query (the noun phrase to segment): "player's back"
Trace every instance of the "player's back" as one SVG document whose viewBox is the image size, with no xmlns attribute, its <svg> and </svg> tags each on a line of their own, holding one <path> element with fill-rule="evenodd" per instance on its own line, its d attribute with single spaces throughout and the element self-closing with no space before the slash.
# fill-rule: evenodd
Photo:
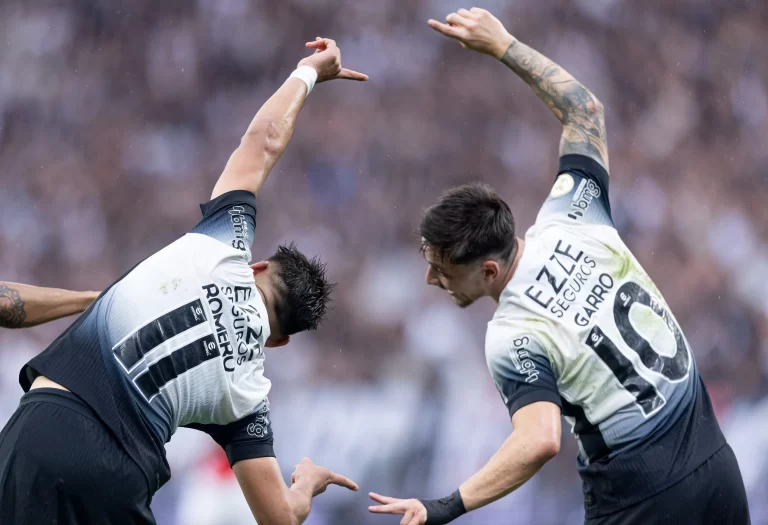
<svg viewBox="0 0 768 525">
<path fill-rule="evenodd" d="M 526 233 L 524 251 L 514 275 L 499 299 L 499 306 L 488 328 L 486 349 L 489 367 L 510 411 L 519 408 L 527 395 L 558 403 L 579 442 L 579 470 L 584 480 L 587 512 L 603 513 L 630 505 L 666 488 L 694 470 L 725 443 L 686 339 L 661 294 L 612 226 L 606 183 L 582 171 L 560 176 L 535 225 Z"/>
<path fill-rule="evenodd" d="M 163 447 L 179 426 L 189 426 L 209 432 L 218 441 L 234 437 L 242 420 L 250 435 L 257 438 L 269 433 L 267 421 L 269 382 L 263 374 L 263 347 L 270 333 L 266 309 L 248 264 L 255 223 L 255 197 L 247 192 L 231 192 L 203 206 L 204 219 L 184 236 L 138 264 L 102 294 L 89 310 L 48 348 L 22 370 L 21 381 L 26 390 L 37 375 L 45 376 L 78 395 L 106 424 L 148 476 L 155 490 L 170 477 Z"/>
</svg>

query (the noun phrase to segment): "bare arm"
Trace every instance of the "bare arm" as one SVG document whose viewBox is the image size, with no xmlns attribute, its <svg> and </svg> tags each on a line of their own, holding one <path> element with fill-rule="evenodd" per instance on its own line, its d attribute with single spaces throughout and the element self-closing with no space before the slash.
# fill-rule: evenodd
<svg viewBox="0 0 768 525">
<path fill-rule="evenodd" d="M 261 525 L 299 525 L 305 521 L 310 512 L 312 498 L 325 491 L 329 484 L 335 484 L 357 491 L 357 485 L 346 477 L 334 473 L 325 468 L 314 465 L 306 458 L 297 466 L 292 477 L 292 485 L 289 489 L 283 480 L 276 458 L 256 458 L 238 462 L 233 467 L 234 472 L 256 521 Z"/>
<path fill-rule="evenodd" d="M 608 155 L 603 105 L 591 92 L 561 67 L 540 53 L 515 39 L 509 46 L 500 60 L 525 81 L 560 121 L 564 126 L 560 144 L 560 155 L 579 154 L 591 157 L 608 170 Z"/>
<path fill-rule="evenodd" d="M 386 497 L 371 493 L 371 498 L 383 505 L 369 507 L 370 512 L 403 515 L 402 525 L 424 525 L 429 514 L 430 523 L 447 523 L 456 517 L 447 508 L 454 507 L 456 502 L 444 503 L 455 496 L 460 498 L 459 504 L 464 511 L 471 511 L 489 504 L 509 494 L 524 484 L 548 461 L 558 453 L 559 449 L 561 428 L 559 406 L 548 402 L 536 402 L 519 409 L 512 418 L 514 430 L 501 447 L 485 466 L 460 486 L 458 494 L 440 501 L 436 506 L 434 500 L 421 501 L 416 499 L 399 499 Z M 429 512 L 425 503 L 432 508 Z"/>
<path fill-rule="evenodd" d="M 608 155 L 603 106 L 593 94 L 560 66 L 540 53 L 520 42 L 506 31 L 502 23 L 486 10 L 473 8 L 469 10 L 461 9 L 448 15 L 445 24 L 430 19 L 429 25 L 438 32 L 458 40 L 463 46 L 499 59 L 525 81 L 560 121 L 564 126 L 560 144 L 560 155 L 579 154 L 593 158 L 608 170 Z"/>
<path fill-rule="evenodd" d="M 239 147 L 232 153 L 223 172 L 213 190 L 212 199 L 226 192 L 239 189 L 246 190 L 257 195 L 273 167 L 286 148 L 293 133 L 297 118 L 306 98 L 307 87 L 299 78 L 289 78 L 262 107 L 255 116 L 241 140 Z"/>
<path fill-rule="evenodd" d="M 465 507 L 469 511 L 482 507 L 507 495 L 520 487 L 539 471 L 543 465 L 559 452 L 561 426 L 560 421 L 560 408 L 549 402 L 539 402 L 523 407 L 514 414 L 513 421 L 514 431 L 484 467 L 460 486 L 460 491 Z"/>
<path fill-rule="evenodd" d="M 247 190 L 257 195 L 272 169 L 288 145 L 294 130 L 298 116 L 307 96 L 308 88 L 304 81 L 297 78 L 289 78 L 263 106 L 257 113 L 242 138 L 239 146 L 232 154 L 212 193 L 212 199 L 232 190 Z M 317 83 L 333 79 L 347 79 L 365 81 L 368 77 L 361 73 L 342 68 L 340 52 L 333 40 L 319 38 L 314 42 L 307 43 L 307 47 L 315 50 L 315 54 L 302 60 L 298 66 L 309 66 L 317 72 Z"/>
<path fill-rule="evenodd" d="M 9 328 L 18 328 L 34 326 L 84 311 L 98 296 L 100 292 L 77 292 L 60 289 L 44 288 L 15 283 L 0 282 L 0 327 Z"/>
</svg>

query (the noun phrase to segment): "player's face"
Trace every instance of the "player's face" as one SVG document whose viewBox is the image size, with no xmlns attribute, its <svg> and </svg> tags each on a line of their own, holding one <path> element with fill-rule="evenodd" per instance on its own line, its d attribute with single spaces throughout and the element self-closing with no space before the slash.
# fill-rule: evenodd
<svg viewBox="0 0 768 525">
<path fill-rule="evenodd" d="M 446 290 L 457 305 L 463 308 L 468 306 L 486 294 L 482 268 L 476 268 L 472 266 L 450 264 L 441 260 L 429 247 L 424 253 L 428 266 L 425 278 L 427 284 Z"/>
</svg>

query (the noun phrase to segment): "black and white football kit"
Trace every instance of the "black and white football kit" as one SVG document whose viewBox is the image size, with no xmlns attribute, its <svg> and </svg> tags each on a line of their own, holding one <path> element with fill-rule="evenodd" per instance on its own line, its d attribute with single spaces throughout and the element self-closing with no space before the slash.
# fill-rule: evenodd
<svg viewBox="0 0 768 525">
<path fill-rule="evenodd" d="M 524 251 L 516 271 L 500 297 L 499 305 L 487 328 L 486 353 L 489 369 L 510 414 L 529 404 L 545 400 L 559 406 L 579 444 L 578 468 L 582 478 L 588 524 L 696 524 L 743 525 L 749 522 L 745 492 L 738 465 L 720 429 L 687 340 L 658 289 L 623 242 L 612 223 L 607 172 L 594 160 L 577 154 L 562 157 L 559 175 L 533 226 L 526 233 Z"/>
<path fill-rule="evenodd" d="M 264 375 L 264 345 L 269 335 L 267 312 L 249 266 L 256 219 L 255 195 L 246 191 L 232 191 L 201 206 L 203 218 L 189 233 L 140 263 L 108 289 L 71 327 L 21 370 L 20 383 L 26 391 L 37 376 L 44 376 L 70 390 L 40 389 L 30 390 L 0 436 L 0 524 L 153 524 L 149 503 L 154 493 L 171 477 L 163 446 L 180 426 L 206 431 L 224 448 L 231 464 L 244 459 L 274 456 L 268 398 L 271 383 Z"/>
</svg>

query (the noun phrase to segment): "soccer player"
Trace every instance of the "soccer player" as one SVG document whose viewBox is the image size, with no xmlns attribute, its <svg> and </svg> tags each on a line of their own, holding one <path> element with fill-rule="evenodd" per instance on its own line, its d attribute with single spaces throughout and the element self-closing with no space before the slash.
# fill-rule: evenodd
<svg viewBox="0 0 768 525">
<path fill-rule="evenodd" d="M 98 296 L 100 292 L 79 292 L 59 289 L 39 287 L 15 283 L 0 281 L 0 327 L 7 328 L 18 328 L 34 326 L 83 312 Z"/>
<path fill-rule="evenodd" d="M 365 75 L 341 67 L 340 51 L 333 40 L 321 39 L 306 44 L 315 54 L 302 60 L 290 77 L 258 111 L 215 186 L 209 203 L 202 205 L 202 220 L 187 234 L 140 263 L 105 291 L 86 313 L 43 352 L 22 368 L 19 381 L 27 392 L 0 436 L 0 524 L 114 525 L 119 524 L 143 525 L 156 523 L 149 507 L 153 494 L 171 477 L 163 446 L 180 426 L 206 431 L 225 450 L 246 499 L 260 525 L 289 525 L 303 523 L 310 510 L 311 500 L 333 483 L 356 491 L 355 483 L 305 459 L 295 468 L 290 489 L 284 483 L 274 453 L 268 399 L 270 381 L 264 376 L 264 348 L 285 345 L 293 333 L 316 329 L 324 316 L 332 286 L 326 281 L 324 265 L 301 254 L 294 246 L 281 246 L 270 259 L 249 266 L 256 222 L 256 195 L 289 142 L 300 110 L 315 83 L 336 79 L 368 80 Z"/>
<path fill-rule="evenodd" d="M 499 304 L 486 332 L 486 358 L 491 375 L 512 418 L 513 432 L 487 464 L 452 494 L 440 500 L 402 500 L 370 494 L 380 504 L 369 508 L 375 513 L 403 514 L 401 525 L 445 524 L 466 512 L 491 503 L 520 487 L 559 451 L 562 413 L 570 425 L 579 445 L 578 466 L 583 482 L 586 524 L 642 524 L 741 525 L 749 523 L 745 491 L 738 464 L 719 427 L 687 341 L 657 288 L 621 239 L 613 225 L 608 194 L 608 158 L 603 108 L 595 96 L 558 65 L 513 37 L 493 15 L 475 7 L 449 14 L 445 23 L 429 20 L 431 28 L 460 42 L 464 47 L 495 57 L 523 79 L 563 124 L 558 177 L 535 222 L 522 239 L 515 236 L 515 224 L 509 206 L 488 186 L 476 184 L 451 189 L 426 211 L 420 226 L 423 253 L 428 263 L 426 282 L 446 290 L 458 306 L 465 307 L 482 297 L 490 296 Z"/>
</svg>

